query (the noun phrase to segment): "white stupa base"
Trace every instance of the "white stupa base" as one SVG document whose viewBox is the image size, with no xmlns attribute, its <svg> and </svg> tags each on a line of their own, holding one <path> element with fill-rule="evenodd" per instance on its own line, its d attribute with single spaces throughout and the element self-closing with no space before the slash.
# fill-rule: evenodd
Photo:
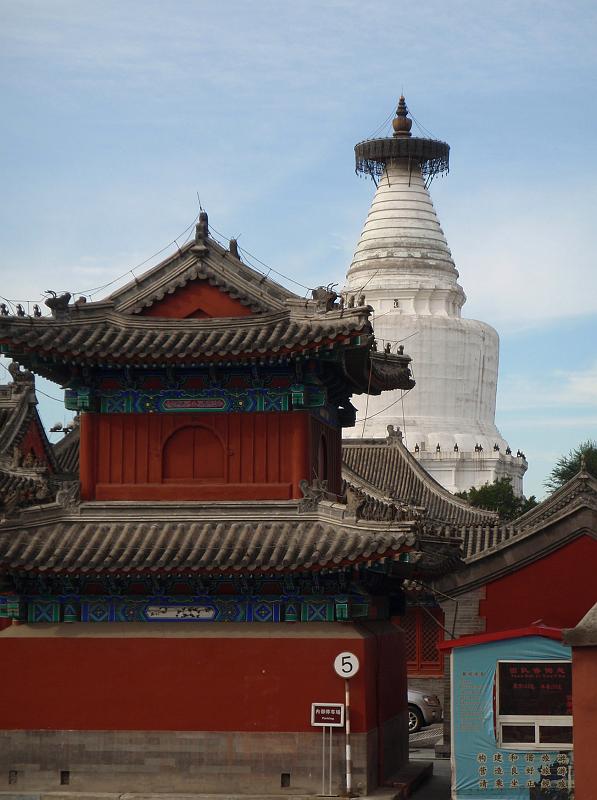
<svg viewBox="0 0 597 800">
<path fill-rule="evenodd" d="M 423 451 L 415 452 L 409 448 L 417 460 L 436 481 L 453 493 L 467 491 L 472 487 L 479 488 L 486 484 L 502 478 L 510 478 L 516 496 L 520 497 L 523 493 L 523 477 L 528 465 L 524 457 L 492 451 L 474 452 L 435 452 Z"/>
</svg>

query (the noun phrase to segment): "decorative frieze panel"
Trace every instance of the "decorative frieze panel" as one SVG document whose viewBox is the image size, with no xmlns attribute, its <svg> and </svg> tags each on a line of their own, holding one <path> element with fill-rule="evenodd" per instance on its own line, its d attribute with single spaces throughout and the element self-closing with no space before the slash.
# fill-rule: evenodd
<svg viewBox="0 0 597 800">
<path fill-rule="evenodd" d="M 118 372 L 113 370 L 82 376 L 71 383 L 65 392 L 65 404 L 68 409 L 76 411 L 98 411 L 102 413 L 217 412 L 244 412 L 287 411 L 292 409 L 323 408 L 328 402 L 328 393 L 312 370 L 303 375 L 302 369 L 292 372 L 272 366 L 261 369 L 247 367 L 243 370 L 211 370 L 177 371 L 168 369 L 135 371 L 125 369 Z"/>
<path fill-rule="evenodd" d="M 14 597 L 57 597 L 63 602 L 77 602 L 84 597 L 91 600 L 95 597 L 135 597 L 157 598 L 157 602 L 163 602 L 167 597 L 176 603 L 186 602 L 189 598 L 208 597 L 213 600 L 219 596 L 225 599 L 235 596 L 277 598 L 289 603 L 290 598 L 348 596 L 357 602 L 362 595 L 351 581 L 350 573 L 344 571 L 322 575 L 316 572 L 301 574 L 227 575 L 215 576 L 191 574 L 158 574 L 120 575 L 111 573 L 100 575 L 26 573 L 14 575 L 15 594 L 11 602 L 18 602 Z M 0 616 L 11 596 L 0 597 Z"/>
<path fill-rule="evenodd" d="M 144 597 L 85 596 L 81 597 L 0 597 L 0 617 L 16 619 L 25 619 L 30 623 L 85 622 L 89 623 L 132 622 L 158 623 L 163 622 L 192 622 L 203 623 L 226 622 L 254 622 L 258 623 L 281 622 L 330 622 L 369 617 L 372 609 L 366 597 L 339 595 L 335 596 L 239 596 L 221 597 L 205 596 L 181 597 L 176 596 Z"/>
</svg>

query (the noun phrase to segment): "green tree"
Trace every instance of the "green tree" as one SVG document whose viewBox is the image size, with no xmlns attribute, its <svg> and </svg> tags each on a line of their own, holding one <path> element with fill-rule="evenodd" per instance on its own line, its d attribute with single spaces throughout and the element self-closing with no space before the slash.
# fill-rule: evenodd
<svg viewBox="0 0 597 800">
<path fill-rule="evenodd" d="M 597 441 L 589 439 L 559 458 L 548 477 L 544 483 L 545 487 L 551 490 L 555 490 L 563 485 L 575 476 L 581 470 L 583 459 L 584 461 L 584 467 L 592 476 L 597 477 Z"/>
<path fill-rule="evenodd" d="M 479 488 L 472 487 L 468 491 L 457 493 L 456 496 L 465 500 L 473 506 L 498 512 L 501 521 L 509 521 L 521 515 L 537 505 L 537 501 L 534 495 L 528 498 L 515 496 L 511 480 L 508 476 L 496 480 L 491 484 L 487 483 Z"/>
</svg>

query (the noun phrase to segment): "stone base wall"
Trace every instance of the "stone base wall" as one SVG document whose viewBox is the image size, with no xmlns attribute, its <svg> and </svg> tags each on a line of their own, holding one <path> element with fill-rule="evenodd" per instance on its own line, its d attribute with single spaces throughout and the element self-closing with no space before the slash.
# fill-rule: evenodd
<svg viewBox="0 0 597 800">
<path fill-rule="evenodd" d="M 322 733 L 320 728 L 312 733 L 297 733 L 93 731 L 0 731 L 0 792 L 30 793 L 39 792 L 156 792 L 277 794 L 284 786 L 294 793 L 319 794 L 322 788 Z M 367 793 L 377 785 L 378 730 L 351 735 L 353 759 L 353 785 L 359 793 Z M 401 749 L 404 736 L 391 736 L 392 728 L 397 732 L 406 728 L 406 718 L 402 716 L 384 724 L 384 772 L 390 776 L 405 760 L 408 755 L 392 747 L 392 739 Z M 333 733 L 332 790 L 339 793 L 345 788 L 345 738 L 343 730 Z"/>
</svg>

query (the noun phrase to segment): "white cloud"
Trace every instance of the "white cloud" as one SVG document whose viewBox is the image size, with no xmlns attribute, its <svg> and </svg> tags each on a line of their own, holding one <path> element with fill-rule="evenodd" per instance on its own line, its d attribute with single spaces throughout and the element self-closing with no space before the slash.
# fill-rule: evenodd
<svg viewBox="0 0 597 800">
<path fill-rule="evenodd" d="M 597 205 L 597 190 L 594 186 L 558 178 L 558 191 L 552 191 L 550 180 L 543 180 L 534 191 L 519 183 L 512 173 L 509 188 L 488 186 L 482 193 L 477 190 L 458 194 L 447 211 L 448 225 L 444 224 L 461 276 L 460 280 L 469 299 L 463 310 L 464 314 L 488 321 L 500 329 L 507 327 L 509 331 L 531 328 L 542 322 L 568 317 L 597 313 L 597 272 L 594 266 L 594 210 Z"/>
<path fill-rule="evenodd" d="M 554 370 L 550 372 L 531 374 L 529 370 L 525 375 L 505 375 L 500 380 L 500 394 L 499 407 L 502 412 L 533 410 L 548 408 L 554 409 L 563 408 L 567 409 L 588 407 L 592 409 L 597 407 L 597 361 L 586 368 L 574 371 Z M 584 420 L 586 425 L 597 424 L 597 416 L 583 417 L 579 415 L 569 417 L 569 424 L 573 424 L 572 420 Z M 540 424 L 540 420 L 525 419 L 520 422 L 527 425 Z M 564 417 L 558 417 L 556 422 L 563 424 Z"/>
</svg>

